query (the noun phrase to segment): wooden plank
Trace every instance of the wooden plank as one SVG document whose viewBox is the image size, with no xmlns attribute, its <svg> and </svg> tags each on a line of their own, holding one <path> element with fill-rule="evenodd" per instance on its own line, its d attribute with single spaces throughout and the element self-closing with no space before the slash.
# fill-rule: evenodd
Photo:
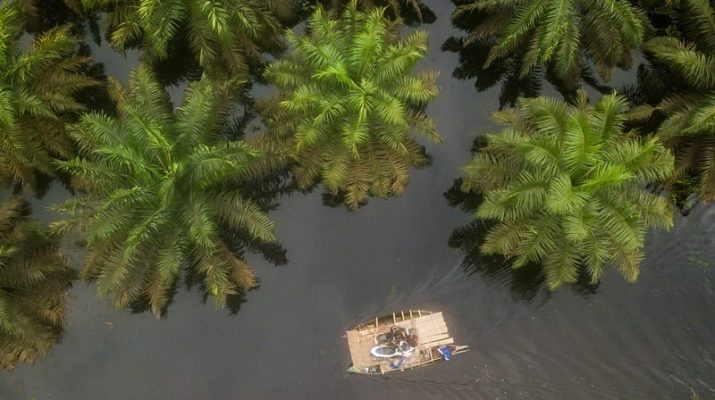
<svg viewBox="0 0 715 400">
<path fill-rule="evenodd" d="M 423 336 L 429 336 L 444 333 L 448 333 L 448 329 L 447 329 L 446 325 L 442 324 L 443 325 L 437 325 L 429 327 L 419 326 L 415 326 L 418 335 Z"/>
<path fill-rule="evenodd" d="M 449 335 L 449 332 L 445 330 L 436 330 L 427 332 L 423 331 L 418 331 L 417 333 L 420 338 L 424 338 L 425 339 L 431 337 L 442 335 L 446 334 Z"/>
<path fill-rule="evenodd" d="M 363 366 L 362 364 L 363 362 L 361 355 L 360 336 L 356 331 L 348 331 L 347 334 L 349 349 L 353 365 L 354 366 L 359 368 Z"/>
<path fill-rule="evenodd" d="M 444 334 L 435 335 L 427 337 L 419 337 L 419 340 L 420 344 L 432 342 L 441 340 L 446 339 L 450 337 L 449 333 L 442 333 Z"/>
<path fill-rule="evenodd" d="M 447 325 L 442 322 L 438 322 L 440 323 L 426 324 L 414 324 L 415 328 L 423 332 L 436 331 L 447 331 Z"/>
<path fill-rule="evenodd" d="M 425 321 L 426 320 L 420 319 L 414 319 L 413 322 L 414 322 L 416 326 L 421 327 L 427 328 L 428 327 L 438 325 L 436 326 L 442 325 L 446 325 L 445 321 L 441 319 L 433 319 Z"/>
<path fill-rule="evenodd" d="M 421 328 L 425 330 L 440 327 L 445 327 L 442 329 L 446 329 L 446 323 L 442 320 L 436 320 L 425 322 L 415 320 L 414 323 L 418 328 Z"/>
<path fill-rule="evenodd" d="M 434 342 L 426 343 L 420 345 L 422 346 L 437 347 L 445 345 L 454 344 L 454 339 L 452 338 L 448 338 L 446 339 Z"/>
<path fill-rule="evenodd" d="M 445 326 L 441 328 L 437 329 L 421 329 L 417 328 L 415 329 L 418 335 L 419 336 L 423 337 L 427 337 L 446 333 L 449 333 Z"/>
<path fill-rule="evenodd" d="M 445 322 L 443 318 L 438 317 L 426 316 L 427 317 L 422 317 L 415 320 L 418 324 L 427 326 L 435 324 L 445 324 Z"/>
<path fill-rule="evenodd" d="M 435 320 L 442 320 L 444 319 L 441 312 L 436 313 L 424 315 L 423 315 L 415 320 L 421 322 L 419 323 Z"/>
<path fill-rule="evenodd" d="M 440 319 L 437 319 L 428 321 L 415 320 L 415 324 L 418 326 L 424 327 L 426 328 L 434 326 L 446 326 L 446 324 L 444 320 Z"/>
</svg>

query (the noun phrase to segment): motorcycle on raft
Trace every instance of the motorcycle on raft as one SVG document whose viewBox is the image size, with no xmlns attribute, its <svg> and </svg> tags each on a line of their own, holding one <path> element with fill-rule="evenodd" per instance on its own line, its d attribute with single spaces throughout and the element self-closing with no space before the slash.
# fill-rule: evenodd
<svg viewBox="0 0 715 400">
<path fill-rule="evenodd" d="M 373 356 L 377 358 L 387 359 L 392 358 L 405 358 L 410 356 L 414 353 L 415 347 L 409 342 L 415 342 L 416 338 L 415 335 L 411 335 L 408 329 L 397 327 L 392 327 L 389 332 L 379 335 L 375 339 L 376 345 L 370 351 Z"/>
</svg>

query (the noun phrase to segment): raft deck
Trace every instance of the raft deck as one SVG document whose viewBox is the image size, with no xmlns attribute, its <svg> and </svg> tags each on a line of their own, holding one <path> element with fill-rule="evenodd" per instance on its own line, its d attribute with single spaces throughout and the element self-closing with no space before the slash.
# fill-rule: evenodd
<svg viewBox="0 0 715 400">
<path fill-rule="evenodd" d="M 450 335 L 441 311 L 436 313 L 420 310 L 409 310 L 381 317 L 347 331 L 347 338 L 352 361 L 351 371 L 361 373 L 383 373 L 414 368 L 442 359 L 436 349 L 442 346 L 454 344 L 454 340 Z M 417 333 L 417 345 L 413 354 L 405 359 L 399 369 L 394 369 L 389 366 L 395 360 L 387 359 L 375 359 L 369 351 L 376 345 L 374 338 L 379 335 L 388 332 L 392 324 L 409 329 L 410 333 Z M 459 346 L 461 351 L 466 351 L 467 346 Z"/>
</svg>

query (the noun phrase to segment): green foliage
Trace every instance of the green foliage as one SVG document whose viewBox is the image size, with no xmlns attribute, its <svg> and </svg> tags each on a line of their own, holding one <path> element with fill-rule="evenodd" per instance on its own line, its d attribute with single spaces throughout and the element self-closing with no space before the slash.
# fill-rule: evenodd
<svg viewBox="0 0 715 400">
<path fill-rule="evenodd" d="M 280 96 L 266 112 L 269 135 L 295 149 L 297 164 L 294 174 L 298 186 L 306 190 L 321 181 L 330 194 L 343 198 L 347 206 L 354 209 L 365 202 L 370 195 L 388 197 L 401 193 L 407 184 L 409 167 L 426 165 L 427 159 L 422 148 L 411 136 L 412 131 L 421 134 L 432 142 L 441 142 L 434 123 L 424 112 L 425 105 L 437 95 L 436 74 L 431 72 L 413 75 L 409 72 L 427 51 L 427 32 L 416 30 L 403 39 L 399 34 L 400 24 L 386 19 L 381 8 L 361 13 L 353 1 L 338 18 L 318 9 L 308 21 L 308 34 L 300 37 L 289 31 L 287 35 L 292 52 L 270 65 L 265 74 L 266 78 L 280 89 Z"/>
<path fill-rule="evenodd" d="M 99 16 L 97 13 L 85 12 L 81 0 L 11 0 L 18 8 L 24 19 L 26 32 L 34 34 L 38 34 L 58 26 L 68 24 L 72 25 L 71 34 L 81 37 L 84 37 L 89 30 L 95 43 L 99 45 L 101 41 L 99 22 Z"/>
<path fill-rule="evenodd" d="M 633 111 L 632 118 L 639 121 L 647 121 L 674 151 L 676 156 L 676 171 L 673 181 L 675 187 L 684 182 L 694 181 L 694 190 L 701 200 L 708 201 L 715 199 L 715 9 L 705 0 L 682 0 L 675 14 L 680 24 L 675 32 L 678 37 L 662 36 L 656 37 L 646 42 L 645 49 L 652 63 L 639 74 L 639 86 L 635 102 L 642 104 Z"/>
<path fill-rule="evenodd" d="M 483 15 L 481 23 L 473 26 L 465 44 L 477 41 L 488 43 L 492 48 L 485 62 L 485 68 L 495 61 L 520 53 L 520 77 L 525 77 L 535 68 L 546 66 L 552 74 L 568 86 L 575 87 L 584 68 L 590 61 L 594 63 L 599 74 L 604 80 L 610 80 L 615 67 L 628 69 L 632 62 L 632 52 L 640 47 L 648 26 L 644 13 L 626 0 L 479 0 L 461 1 L 457 0 L 458 6 L 453 16 L 455 20 L 468 13 L 477 13 Z"/>
<path fill-rule="evenodd" d="M 21 198 L 15 197 L 0 204 L 0 369 L 13 369 L 16 362 L 33 362 L 47 353 L 52 346 L 60 340 L 63 329 L 63 322 L 71 276 L 70 271 L 54 237 L 49 236 L 41 226 L 28 218 L 29 208 Z"/>
<path fill-rule="evenodd" d="M 260 174 L 265 165 L 259 163 L 259 151 L 242 141 L 221 141 L 220 136 L 232 104 L 227 86 L 214 86 L 206 77 L 189 85 L 181 105 L 174 113 L 166 93 L 146 67 L 139 67 L 130 76 L 128 93 L 115 82 L 111 90 L 118 104 L 119 118 L 99 113 L 88 113 L 72 128 L 72 134 L 81 147 L 81 157 L 59 163 L 61 168 L 72 175 L 74 186 L 84 193 L 57 206 L 57 211 L 69 214 L 71 218 L 51 225 L 57 233 L 77 228 L 88 245 L 88 254 L 82 273 L 83 278 L 96 280 L 99 296 L 110 298 L 115 307 L 128 307 L 147 301 L 156 317 L 163 313 L 178 280 L 186 270 L 201 277 L 205 292 L 215 298 L 217 306 L 224 306 L 228 296 L 238 294 L 257 285 L 252 269 L 239 256 L 231 239 L 237 231 L 257 243 L 272 243 L 276 240 L 273 225 L 262 204 L 241 191 L 242 184 Z"/>
<path fill-rule="evenodd" d="M 501 133 L 487 135 L 488 145 L 479 151 L 465 169 L 464 190 L 484 193 L 484 200 L 476 210 L 476 218 L 497 222 L 490 229 L 481 248 L 485 254 L 501 254 L 508 258 L 515 269 L 534 262 L 543 265 L 549 287 L 553 289 L 563 284 L 575 282 L 583 266 L 594 284 L 601 278 L 603 264 L 612 263 L 627 280 L 634 281 L 638 276 L 645 232 L 648 227 L 670 228 L 672 224 L 672 211 L 664 199 L 645 190 L 646 185 L 669 178 L 673 168 L 673 157 L 657 138 L 642 139 L 633 132 L 625 132 L 622 127 L 627 111 L 626 99 L 613 95 L 605 96 L 593 107 L 588 105 L 585 92 L 580 92 L 577 106 L 571 107 L 562 102 L 543 97 L 520 100 L 518 109 L 508 109 L 494 114 L 494 120 L 507 126 Z"/>
<path fill-rule="evenodd" d="M 414 25 L 424 23 L 431 23 L 435 21 L 436 17 L 430 8 L 426 6 L 422 0 L 357 0 L 355 3 L 358 9 L 363 10 L 368 10 L 372 8 L 385 7 L 385 16 L 391 19 L 400 18 L 409 25 Z M 351 2 L 342 0 L 302 0 L 304 10 L 310 11 L 311 13 L 315 11 L 316 6 L 321 6 L 339 13 L 350 6 Z"/>
<path fill-rule="evenodd" d="M 280 6 L 285 5 L 287 1 L 239 0 L 130 0 L 119 2 L 115 0 L 83 0 L 86 9 L 108 11 L 105 20 L 105 31 L 113 46 L 122 50 L 137 47 L 147 50 L 150 59 L 162 60 L 167 58 L 178 37 L 186 41 L 199 65 L 207 72 L 213 75 L 222 73 L 228 76 L 247 73 L 248 68 L 263 59 L 264 51 L 275 51 L 281 47 L 280 26 L 273 12 L 284 13 Z"/>
<path fill-rule="evenodd" d="M 64 26 L 52 29 L 36 37 L 25 51 L 20 50 L 23 21 L 13 1 L 0 6 L 0 183 L 6 186 L 16 181 L 37 191 L 39 187 L 39 174 L 52 175 L 54 171 L 51 162 L 54 157 L 67 158 L 73 154 L 73 146 L 64 129 L 64 123 L 86 108 L 77 101 L 75 95 L 82 90 L 97 84 L 95 80 L 80 73 L 81 68 L 89 62 L 91 58 L 72 56 L 81 40 L 69 34 L 70 26 Z"/>
</svg>

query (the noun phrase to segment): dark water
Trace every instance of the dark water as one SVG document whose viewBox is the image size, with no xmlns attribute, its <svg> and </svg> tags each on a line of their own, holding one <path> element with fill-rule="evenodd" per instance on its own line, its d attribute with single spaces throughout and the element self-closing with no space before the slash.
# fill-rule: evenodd
<svg viewBox="0 0 715 400">
<path fill-rule="evenodd" d="M 567 289 L 527 302 L 510 289 L 507 271 L 503 280 L 465 274 L 460 266 L 463 255 L 446 244 L 452 229 L 469 221 L 471 217 L 448 206 L 443 196 L 467 159 L 474 134 L 495 128 L 487 115 L 498 107 L 498 88 L 477 94 L 471 83 L 450 78 L 458 56 L 438 51 L 441 44 L 454 33 L 448 20 L 453 6 L 445 1 L 429 1 L 438 18 L 431 27 L 431 52 L 423 67 L 441 70 L 441 95 L 429 109 L 445 139 L 445 144 L 428 148 L 435 158 L 432 167 L 416 172 L 404 197 L 388 201 L 373 201 L 357 213 L 322 206 L 319 194 L 293 196 L 283 199 L 280 209 L 273 213 L 281 241 L 288 250 L 289 264 L 276 268 L 256 255 L 249 260 L 261 277 L 261 289 L 251 292 L 236 317 L 200 303 L 200 295 L 182 290 L 163 321 L 149 315 L 115 311 L 96 300 L 93 287 L 78 282 L 72 291 L 72 306 L 66 339 L 34 367 L 20 366 L 14 373 L 0 375 L 0 399 L 488 399 L 689 399 L 691 387 L 704 399 L 715 398 L 715 207 L 699 207 L 685 219 L 679 218 L 672 232 L 651 234 L 640 280 L 629 285 L 614 273 L 608 273 L 595 293 L 586 296 Z M 344 374 L 349 358 L 343 331 L 357 322 L 382 312 L 405 308 L 442 309 L 457 341 L 471 345 L 473 350 L 448 363 L 387 377 L 364 377 Z M 104 48 L 95 53 L 111 74 L 126 78 L 128 64 L 137 60 L 131 55 L 128 63 Z M 35 203 L 36 217 L 54 218 L 41 208 L 67 195 L 59 188 Z"/>
</svg>

